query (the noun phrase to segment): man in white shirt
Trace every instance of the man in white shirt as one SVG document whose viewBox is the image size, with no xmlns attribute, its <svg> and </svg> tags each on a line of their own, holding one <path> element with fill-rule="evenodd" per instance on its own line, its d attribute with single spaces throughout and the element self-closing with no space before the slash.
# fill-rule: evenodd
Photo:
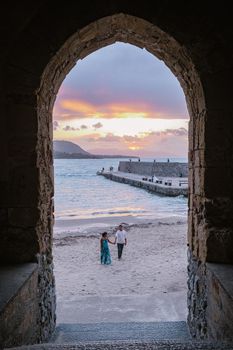
<svg viewBox="0 0 233 350">
<path fill-rule="evenodd" d="M 119 225 L 119 227 L 115 235 L 115 243 L 117 243 L 118 253 L 118 259 L 120 260 L 121 258 L 124 246 L 125 245 L 127 244 L 126 231 L 124 230 L 123 229 L 122 225 Z"/>
</svg>

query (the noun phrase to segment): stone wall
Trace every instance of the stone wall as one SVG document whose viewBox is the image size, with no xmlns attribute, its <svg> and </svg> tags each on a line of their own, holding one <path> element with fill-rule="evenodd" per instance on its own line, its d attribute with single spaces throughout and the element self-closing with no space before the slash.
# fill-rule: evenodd
<svg viewBox="0 0 233 350">
<path fill-rule="evenodd" d="M 230 265 L 207 263 L 207 272 L 206 276 L 207 292 L 206 291 L 207 299 L 207 309 L 206 315 L 208 330 L 208 335 L 210 339 L 220 339 L 229 340 L 233 341 L 233 266 Z"/>
<path fill-rule="evenodd" d="M 39 315 L 40 315 L 38 287 L 38 264 L 25 264 L 22 266 L 17 267 L 11 266 L 0 270 L 0 276 L 1 280 L 0 293 L 1 300 L 0 307 L 0 348 L 11 347 L 26 344 L 32 344 L 38 341 L 39 337 L 38 331 L 39 331 L 38 325 Z M 6 276 L 8 272 L 9 278 Z"/>
<path fill-rule="evenodd" d="M 55 285 L 55 281 L 53 271 L 53 264 L 50 257 L 49 257 L 44 254 L 39 256 L 38 257 L 39 268 L 38 271 L 38 293 L 39 315 L 36 327 L 37 329 L 37 338 L 36 342 L 44 342 L 48 340 L 51 336 L 55 329 L 56 323 L 56 302 Z"/>
<path fill-rule="evenodd" d="M 208 335 L 207 322 L 206 310 L 207 306 L 207 299 L 206 276 L 206 264 L 199 261 L 193 255 L 189 248 L 188 251 L 188 293 L 187 297 L 188 311 L 188 323 L 190 331 L 192 337 L 199 339 L 206 339 Z"/>
<path fill-rule="evenodd" d="M 227 341 L 233 341 L 233 278 L 233 266 L 221 264 L 203 263 L 196 259 L 189 250 L 188 255 L 189 264 L 188 267 L 188 307 L 189 311 L 188 316 L 188 323 L 192 337 L 199 339 L 223 339 Z"/>
<path fill-rule="evenodd" d="M 45 257 L 38 257 L 39 263 L 28 263 L 4 266 L 0 268 L 0 347 L 12 347 L 17 345 L 32 344 L 48 339 L 51 335 L 55 327 L 55 295 L 53 271 L 52 266 Z"/>
<path fill-rule="evenodd" d="M 178 177 L 182 174 L 183 177 L 188 177 L 188 164 L 186 163 L 170 162 L 148 162 L 136 161 L 138 162 L 132 161 L 120 161 L 119 164 L 118 170 L 124 172 L 137 174 L 141 175 L 145 175 L 152 176 L 152 175 L 164 177 Z"/>
</svg>

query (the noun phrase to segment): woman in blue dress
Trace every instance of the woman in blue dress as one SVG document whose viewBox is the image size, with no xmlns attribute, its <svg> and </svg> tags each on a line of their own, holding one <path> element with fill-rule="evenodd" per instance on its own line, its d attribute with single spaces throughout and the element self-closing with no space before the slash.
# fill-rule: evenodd
<svg viewBox="0 0 233 350">
<path fill-rule="evenodd" d="M 101 264 L 107 265 L 111 264 L 111 256 L 109 248 L 108 243 L 113 244 L 115 244 L 109 240 L 107 236 L 107 232 L 103 232 L 101 236 L 100 242 Z"/>
</svg>

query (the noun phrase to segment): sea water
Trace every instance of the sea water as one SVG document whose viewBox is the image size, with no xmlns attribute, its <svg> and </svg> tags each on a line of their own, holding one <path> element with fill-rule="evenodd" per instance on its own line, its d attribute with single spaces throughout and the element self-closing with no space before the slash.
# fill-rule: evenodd
<svg viewBox="0 0 233 350">
<path fill-rule="evenodd" d="M 172 197 L 162 196 L 125 184 L 114 182 L 96 174 L 100 170 L 104 167 L 107 171 L 111 165 L 115 171 L 118 167 L 119 161 L 124 159 L 54 159 L 55 185 L 55 218 L 68 220 L 71 219 L 93 219 L 103 217 L 126 216 L 150 216 L 154 218 L 160 218 L 172 216 L 182 216 L 186 218 L 187 214 L 187 198 L 182 196 Z M 170 158 L 170 161 L 180 161 L 184 163 L 185 159 L 174 159 Z"/>
</svg>

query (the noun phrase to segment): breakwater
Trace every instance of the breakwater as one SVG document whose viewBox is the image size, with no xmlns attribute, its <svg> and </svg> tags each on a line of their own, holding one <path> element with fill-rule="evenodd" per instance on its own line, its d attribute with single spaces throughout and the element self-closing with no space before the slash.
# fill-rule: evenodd
<svg viewBox="0 0 233 350">
<path fill-rule="evenodd" d="M 188 177 L 188 164 L 186 163 L 170 162 L 158 162 L 126 161 L 119 161 L 118 171 L 126 173 L 130 173 L 135 174 L 151 176 L 166 177 Z"/>
<path fill-rule="evenodd" d="M 171 179 L 163 178 L 159 183 L 155 182 L 151 182 L 147 180 L 143 180 L 141 177 L 134 174 L 123 173 L 119 172 L 99 172 L 99 174 L 110 180 L 126 184 L 137 187 L 159 194 L 173 197 L 181 195 L 186 196 L 188 195 L 188 187 L 187 182 L 179 178 L 175 178 Z"/>
</svg>

